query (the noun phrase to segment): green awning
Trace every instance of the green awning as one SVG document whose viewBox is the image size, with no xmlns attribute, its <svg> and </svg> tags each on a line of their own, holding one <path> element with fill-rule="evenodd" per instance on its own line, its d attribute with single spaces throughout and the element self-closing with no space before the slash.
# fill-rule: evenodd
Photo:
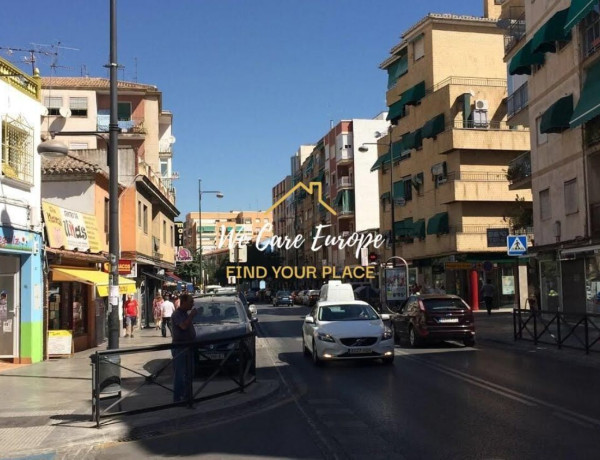
<svg viewBox="0 0 600 460">
<path fill-rule="evenodd" d="M 404 182 L 405 181 L 401 180 L 393 183 L 393 195 L 395 200 L 400 198 L 404 198 L 405 196 L 405 187 Z"/>
<path fill-rule="evenodd" d="M 402 140 L 392 143 L 392 158 L 394 162 L 399 161 L 404 157 L 405 157 L 410 154 L 410 149 L 407 148 L 404 142 L 404 138 L 400 139 Z"/>
<path fill-rule="evenodd" d="M 402 118 L 404 111 L 405 104 L 403 102 L 401 98 L 400 100 L 392 104 L 389 108 L 388 117 L 387 115 L 387 120 L 392 122 L 393 123 L 399 119 Z"/>
<path fill-rule="evenodd" d="M 531 75 L 531 66 L 538 64 L 540 65 L 544 63 L 545 59 L 543 53 L 533 53 L 532 40 L 530 40 L 514 55 L 509 64 L 509 74 L 512 75 L 518 74 L 520 75 L 524 74 Z"/>
<path fill-rule="evenodd" d="M 408 56 L 405 54 L 387 68 L 388 76 L 388 89 L 391 89 L 396 83 L 399 78 L 408 72 Z"/>
<path fill-rule="evenodd" d="M 540 133 L 559 133 L 570 128 L 570 122 L 573 112 L 573 96 L 569 95 L 560 99 L 548 108 L 542 115 L 540 125 Z"/>
<path fill-rule="evenodd" d="M 394 232 L 396 237 L 411 237 L 413 233 L 413 218 L 408 218 L 401 221 L 394 222 Z"/>
<path fill-rule="evenodd" d="M 405 105 L 414 105 L 424 97 L 426 92 L 425 87 L 425 81 L 421 82 L 402 93 L 400 100 L 390 106 L 387 120 L 394 122 L 403 116 Z"/>
<path fill-rule="evenodd" d="M 588 69 L 586 79 L 581 91 L 579 100 L 570 120 L 570 127 L 573 128 L 587 122 L 600 115 L 600 62 L 597 61 L 595 64 Z"/>
<path fill-rule="evenodd" d="M 371 172 L 377 170 L 382 167 L 385 163 L 389 163 L 389 152 L 385 154 L 378 157 L 378 158 L 371 168 Z"/>
<path fill-rule="evenodd" d="M 449 233 L 448 213 L 444 212 L 435 215 L 430 218 L 427 224 L 427 235 L 435 235 Z"/>
<path fill-rule="evenodd" d="M 420 128 L 413 132 L 414 140 L 414 147 L 412 148 L 419 149 L 422 147 L 422 138 L 423 140 L 422 133 L 422 129 Z"/>
<path fill-rule="evenodd" d="M 324 178 L 325 174 L 324 170 L 323 172 L 322 170 L 318 175 L 313 178 L 311 182 L 322 182 Z"/>
<path fill-rule="evenodd" d="M 202 232 L 210 233 L 214 233 L 215 231 L 215 226 L 201 226 L 200 228 Z"/>
<path fill-rule="evenodd" d="M 423 139 L 428 138 L 432 138 L 436 136 L 436 135 L 445 131 L 445 118 L 443 113 L 438 115 L 430 120 L 423 126 L 421 130 L 421 134 Z"/>
<path fill-rule="evenodd" d="M 565 30 L 564 28 L 569 10 L 568 8 L 558 12 L 554 15 L 544 24 L 538 30 L 535 34 L 532 40 L 532 51 L 535 53 L 556 52 L 556 42 L 566 42 L 570 41 L 571 37 L 570 29 Z"/>
<path fill-rule="evenodd" d="M 415 222 L 414 221 L 412 235 L 415 238 L 424 239 L 426 236 L 426 224 L 424 219 L 421 219 Z"/>
<path fill-rule="evenodd" d="M 388 200 L 389 202 L 390 196 L 390 192 L 386 192 L 384 193 L 380 196 L 380 200 Z"/>
<path fill-rule="evenodd" d="M 416 131 L 414 132 L 410 132 L 402 136 L 402 141 L 404 145 L 404 147 L 408 150 L 410 150 L 415 148 L 415 135 Z"/>
<path fill-rule="evenodd" d="M 564 26 L 564 31 L 569 31 L 573 28 L 587 16 L 594 8 L 598 4 L 598 0 L 571 0 L 571 5 L 569 8 L 567 17 L 566 22 Z"/>
<path fill-rule="evenodd" d="M 338 210 L 342 212 L 350 212 L 354 211 L 354 191 L 350 189 L 345 189 L 338 192 L 336 197 L 334 203 Z"/>
</svg>

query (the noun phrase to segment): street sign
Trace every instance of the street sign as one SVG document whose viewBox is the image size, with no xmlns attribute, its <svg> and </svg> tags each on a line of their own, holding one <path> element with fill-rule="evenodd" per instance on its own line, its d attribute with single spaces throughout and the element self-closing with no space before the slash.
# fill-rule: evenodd
<svg viewBox="0 0 600 460">
<path fill-rule="evenodd" d="M 527 235 L 509 235 L 507 238 L 507 254 L 511 256 L 519 256 L 527 254 Z"/>
</svg>

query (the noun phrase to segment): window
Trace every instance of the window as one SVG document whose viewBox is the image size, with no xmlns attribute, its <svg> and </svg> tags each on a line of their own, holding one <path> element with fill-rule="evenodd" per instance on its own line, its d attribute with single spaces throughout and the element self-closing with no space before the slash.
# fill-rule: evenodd
<svg viewBox="0 0 600 460">
<path fill-rule="evenodd" d="M 130 102 L 118 102 L 118 120 L 121 121 L 130 121 L 131 119 L 131 114 L 132 110 Z"/>
<path fill-rule="evenodd" d="M 251 225 L 252 223 L 252 219 L 248 218 L 244 220 L 244 224 Z"/>
<path fill-rule="evenodd" d="M 431 170 L 434 182 L 436 188 L 443 184 L 447 182 L 447 167 L 446 162 L 442 162 L 436 164 L 432 166 Z"/>
<path fill-rule="evenodd" d="M 583 52 L 584 58 L 589 56 L 600 50 L 600 6 L 596 5 L 594 8 L 582 22 L 581 26 L 583 42 Z"/>
<path fill-rule="evenodd" d="M 104 198 L 104 232 L 107 233 L 109 232 L 109 204 L 110 202 L 108 198 Z"/>
<path fill-rule="evenodd" d="M 414 61 L 416 61 L 424 57 L 425 51 L 425 43 L 423 35 L 421 35 L 421 36 L 414 40 L 413 43 L 413 47 Z"/>
<path fill-rule="evenodd" d="M 162 177 L 164 178 L 169 176 L 169 160 L 161 159 L 160 162 L 160 172 Z"/>
<path fill-rule="evenodd" d="M 86 97 L 70 97 L 69 102 L 69 107 L 71 111 L 71 115 L 74 117 L 87 117 L 88 113 L 88 101 Z"/>
<path fill-rule="evenodd" d="M 564 183 L 564 200 L 565 214 L 567 215 L 576 213 L 579 211 L 578 206 L 578 198 L 577 183 L 577 179 L 573 179 Z"/>
<path fill-rule="evenodd" d="M 59 111 L 62 106 L 62 97 L 45 97 L 44 100 L 44 104 L 45 106 L 48 110 L 48 115 L 55 116 L 56 116 L 60 115 Z"/>
<path fill-rule="evenodd" d="M 403 177 L 404 187 L 404 197 L 406 201 L 408 201 L 412 200 L 412 178 L 410 175 L 408 176 Z"/>
<path fill-rule="evenodd" d="M 2 122 L 2 153 L 1 170 L 3 176 L 33 185 L 33 163 L 34 159 L 33 144 L 33 129 L 22 120 L 5 117 Z"/>
<path fill-rule="evenodd" d="M 538 145 L 542 145 L 548 142 L 548 134 L 540 132 L 541 124 L 541 117 L 540 117 L 536 119 L 536 123 L 537 143 Z"/>
<path fill-rule="evenodd" d="M 148 209 L 147 205 L 144 204 L 143 207 L 143 230 L 145 234 L 148 234 Z"/>
<path fill-rule="evenodd" d="M 540 212 L 540 219 L 545 220 L 550 219 L 552 215 L 551 212 L 550 189 L 546 189 L 539 192 Z"/>
<path fill-rule="evenodd" d="M 142 228 L 142 206 L 141 201 L 138 201 L 137 205 L 138 227 Z"/>
<path fill-rule="evenodd" d="M 162 236 L 163 244 L 166 244 L 167 241 L 166 240 L 167 237 L 166 222 L 167 221 L 163 220 L 162 231 Z"/>
<path fill-rule="evenodd" d="M 260 221 L 260 218 L 256 218 L 255 221 L 256 223 L 260 223 L 261 219 Z"/>
</svg>

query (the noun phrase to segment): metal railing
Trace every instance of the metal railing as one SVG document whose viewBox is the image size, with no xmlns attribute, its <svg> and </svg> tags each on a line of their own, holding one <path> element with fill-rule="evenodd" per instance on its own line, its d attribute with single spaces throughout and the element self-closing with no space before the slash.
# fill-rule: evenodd
<svg viewBox="0 0 600 460">
<path fill-rule="evenodd" d="M 351 177 L 347 176 L 343 176 L 339 178 L 338 185 L 337 183 L 338 188 L 345 187 L 352 187 L 353 185 L 353 181 Z"/>
<path fill-rule="evenodd" d="M 498 78 L 483 78 L 469 77 L 451 76 L 434 85 L 426 90 L 426 95 L 431 94 L 447 86 L 452 85 L 472 86 L 487 87 L 507 87 L 507 80 Z"/>
<path fill-rule="evenodd" d="M 508 169 L 506 174 L 506 178 L 511 184 L 511 185 L 519 181 L 529 178 L 531 175 L 531 155 L 529 151 L 525 153 L 520 155 L 513 160 L 509 162 Z"/>
<path fill-rule="evenodd" d="M 175 203 L 174 187 L 167 187 L 164 179 L 154 172 L 150 165 L 149 165 L 144 161 L 140 159 L 138 162 L 139 173 L 145 176 L 156 186 L 171 203 Z"/>
<path fill-rule="evenodd" d="M 96 352 L 90 356 L 92 367 L 92 418 L 98 428 L 101 426 L 100 421 L 104 418 L 148 412 L 179 406 L 191 406 L 195 403 L 224 396 L 236 392 L 243 392 L 246 387 L 256 381 L 255 332 L 227 339 L 198 341 L 189 343 L 172 344 L 101 351 Z M 133 355 L 138 355 L 142 353 L 152 353 L 152 361 L 145 362 L 138 366 L 123 362 Z M 234 383 L 234 387 L 215 391 L 213 387 L 217 384 L 216 377 L 224 376 Z M 200 368 L 200 363 L 211 371 L 207 377 L 196 377 L 196 370 Z M 176 384 L 183 385 L 177 389 L 185 394 L 182 400 L 174 401 Z M 161 351 L 169 351 L 171 356 L 158 359 Z M 215 354 L 213 350 L 223 350 L 222 357 L 214 358 Z M 129 372 L 127 379 L 121 377 L 121 371 Z M 102 402 L 110 399 L 115 400 L 108 405 Z M 175 377 L 182 378 L 177 383 Z"/>
<path fill-rule="evenodd" d="M 41 79 L 36 72 L 36 77 L 31 77 L 17 67 L 5 61 L 0 61 L 0 78 L 5 82 L 37 100 L 41 100 Z"/>
<path fill-rule="evenodd" d="M 144 119 L 136 118 L 131 118 L 128 120 L 119 120 L 118 125 L 120 133 L 133 134 L 139 134 L 143 135 L 146 134 L 146 130 L 144 126 Z M 110 116 L 108 115 L 99 113 L 97 116 L 97 131 L 102 132 L 108 132 L 109 128 Z"/>
<path fill-rule="evenodd" d="M 525 12 L 524 12 L 515 19 L 511 19 L 509 25 L 507 29 L 507 33 L 504 38 L 505 50 L 505 54 L 507 54 L 525 37 L 526 33 L 526 19 Z"/>
<path fill-rule="evenodd" d="M 467 129 L 487 131 L 520 131 L 529 132 L 529 127 L 517 126 L 519 127 L 511 126 L 503 121 L 496 121 L 476 122 L 472 120 L 457 120 L 446 125 L 446 129 Z"/>
<path fill-rule="evenodd" d="M 513 322 L 514 340 L 530 340 L 536 344 L 541 343 L 556 345 L 559 349 L 563 347 L 567 348 L 584 349 L 587 355 L 591 351 L 600 351 L 600 315 L 587 313 L 569 313 L 554 311 L 531 309 L 532 310 L 513 309 Z"/>
<path fill-rule="evenodd" d="M 349 149 L 343 149 L 336 154 L 336 160 L 338 163 L 340 162 L 353 160 L 354 157 L 352 151 Z"/>
<path fill-rule="evenodd" d="M 528 82 L 526 82 L 516 90 L 510 95 L 508 96 L 507 103 L 507 117 L 510 118 L 528 106 Z"/>
<path fill-rule="evenodd" d="M 507 182 L 506 174 L 503 172 L 491 173 L 493 172 L 473 172 L 469 171 L 465 172 L 459 171 L 456 171 L 447 173 L 447 182 L 454 181 L 460 181 L 495 182 Z"/>
</svg>

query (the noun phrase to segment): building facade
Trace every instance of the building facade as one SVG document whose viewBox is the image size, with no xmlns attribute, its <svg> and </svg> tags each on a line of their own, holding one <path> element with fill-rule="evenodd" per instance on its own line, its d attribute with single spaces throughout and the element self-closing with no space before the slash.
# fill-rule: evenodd
<svg viewBox="0 0 600 460">
<path fill-rule="evenodd" d="M 1 149 L 0 184 L 0 358 L 23 363 L 37 362 L 43 359 L 44 328 L 43 323 L 43 253 L 40 190 L 41 179 L 40 170 L 40 158 L 36 151 L 40 139 L 41 85 L 39 76 L 29 76 L 5 60 L 0 59 L 0 117 L 1 121 L 0 140 Z"/>
<path fill-rule="evenodd" d="M 380 155 L 371 168 L 379 175 L 380 210 L 380 231 L 390 236 L 394 225 L 395 242 L 390 239 L 384 254 L 386 259 L 394 253 L 406 259 L 411 266 L 408 282 L 410 286 L 419 285 L 424 290 L 436 289 L 462 296 L 478 309 L 480 285 L 488 278 L 498 287 L 496 305 L 514 305 L 518 303 L 519 270 L 516 261 L 506 256 L 506 236 L 514 231 L 527 232 L 527 228 L 510 228 L 523 208 L 531 207 L 531 193 L 527 190 L 511 192 L 506 175 L 508 164 L 519 155 L 529 151 L 529 133 L 526 128 L 509 126 L 506 121 L 506 99 L 507 93 L 506 69 L 503 64 L 504 46 L 503 31 L 495 25 L 501 9 L 496 2 L 484 1 L 485 17 L 430 14 L 407 30 L 380 67 L 388 73 L 387 101 L 392 129 L 380 141 Z"/>
<path fill-rule="evenodd" d="M 535 288 L 531 294 L 543 309 L 595 313 L 600 312 L 600 188 L 597 184 L 600 173 L 600 20 L 600 3 L 596 1 L 585 2 L 564 0 L 545 4 L 512 0 L 503 2 L 500 25 L 506 30 L 506 56 L 510 84 L 509 105 L 509 124 L 527 124 L 531 129 L 531 154 L 512 164 L 513 188 L 531 187 L 534 201 L 533 211 L 535 246 L 530 252 L 535 256 Z"/>
</svg>

